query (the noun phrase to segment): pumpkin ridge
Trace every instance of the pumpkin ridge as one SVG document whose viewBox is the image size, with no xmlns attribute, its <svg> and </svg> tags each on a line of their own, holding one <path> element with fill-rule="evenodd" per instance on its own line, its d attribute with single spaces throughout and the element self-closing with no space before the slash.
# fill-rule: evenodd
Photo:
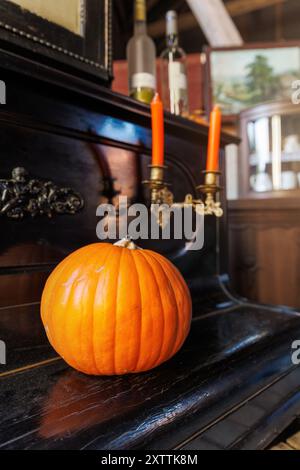
<svg viewBox="0 0 300 470">
<path fill-rule="evenodd" d="M 51 328 L 47 327 L 51 330 L 51 340 L 52 338 L 51 344 L 54 348 L 54 345 L 60 349 L 60 341 L 57 341 L 57 335 L 52 333 L 57 331 L 54 327 L 54 313 L 52 309 L 53 302 L 58 284 L 60 280 L 60 276 L 62 276 L 74 263 L 74 260 L 70 259 L 65 259 L 66 263 L 62 266 L 61 265 L 62 270 L 57 270 L 55 274 L 54 281 L 50 298 L 49 303 L 50 308 L 49 309 L 50 315 L 49 313 L 48 318 L 46 321 L 46 325 L 50 319 L 51 327 Z M 73 262 L 70 263 L 70 261 L 73 261 Z M 59 276 L 56 275 L 59 274 Z"/>
<path fill-rule="evenodd" d="M 156 257 L 156 253 L 154 257 L 151 252 L 148 252 L 148 256 L 153 260 L 157 267 L 163 275 L 167 283 L 170 287 L 171 295 L 172 300 L 176 307 L 176 338 L 177 340 L 178 324 L 179 320 L 177 303 L 173 288 L 170 282 L 168 277 L 165 272 L 162 265 L 160 256 Z M 172 340 L 173 342 L 170 348 L 170 344 L 168 345 L 167 352 L 165 352 L 165 356 L 166 356 L 165 360 L 162 362 L 164 362 L 170 358 L 175 348 L 175 344 L 176 344 L 174 340 Z M 164 325 L 165 323 L 165 310 L 164 312 Z"/>
<path fill-rule="evenodd" d="M 190 304 L 191 302 L 191 298 L 190 291 L 181 273 L 178 268 L 174 265 L 166 258 L 157 253 L 156 252 L 157 257 L 168 267 L 171 272 L 177 271 L 176 272 L 178 273 L 178 277 L 176 277 L 176 278 L 180 285 L 183 291 L 184 292 L 188 294 L 189 302 Z"/>
<path fill-rule="evenodd" d="M 91 321 L 92 329 L 92 342 L 91 340 L 92 347 L 91 345 L 92 352 L 92 356 L 95 367 L 95 369 L 98 373 L 99 374 L 101 373 L 98 367 L 97 360 L 96 362 L 95 347 L 95 339 L 94 335 L 95 329 L 94 327 L 96 315 L 95 314 L 95 308 L 96 294 L 100 280 L 100 274 L 95 284 L 95 286 L 93 298 L 94 298 L 92 311 L 90 315 L 92 315 L 92 323 Z M 103 260 L 103 264 L 105 263 L 109 255 L 113 250 L 112 251 L 112 246 L 111 244 Z"/>
<path fill-rule="evenodd" d="M 180 317 L 179 308 L 176 297 L 174 288 L 173 283 L 175 281 L 175 277 L 173 274 L 171 269 L 168 269 L 168 276 L 165 270 L 163 270 L 165 276 L 170 287 L 170 290 L 172 293 L 173 300 L 176 307 L 176 331 L 174 343 L 173 347 L 172 347 L 170 355 L 173 356 L 176 351 L 176 350 L 178 339 L 180 332 L 179 326 L 180 322 Z M 168 264 L 163 262 L 160 258 L 160 262 L 164 267 L 168 266 Z M 170 277 L 172 278 L 172 282 L 171 283 Z"/>
<path fill-rule="evenodd" d="M 182 276 L 176 278 L 177 281 L 181 287 L 183 295 L 182 294 L 183 304 L 189 311 L 190 315 L 189 323 L 187 323 L 187 318 L 185 315 L 183 318 L 183 324 L 186 328 L 187 332 L 189 332 L 191 326 L 192 314 L 192 303 L 191 294 L 189 289 L 187 285 Z M 183 335 L 180 342 L 179 347 L 180 348 L 185 340 L 186 338 L 186 334 L 185 336 Z"/>
<path fill-rule="evenodd" d="M 76 281 L 76 280 L 80 274 L 80 271 L 74 280 L 71 286 L 70 293 L 68 297 L 67 303 L 65 307 L 65 308 L 68 313 L 69 309 L 68 306 L 69 306 L 71 299 L 73 302 L 74 293 L 74 289 Z M 86 254 L 85 250 L 83 248 L 82 253 L 78 253 L 80 260 L 80 264 L 78 265 L 85 265 L 85 262 L 89 259 L 90 255 L 90 253 Z M 78 365 L 77 359 L 74 356 L 74 352 L 72 351 L 72 347 L 73 346 L 69 345 L 67 351 L 73 362 L 76 366 L 78 370 L 82 370 L 81 369 Z M 64 344 L 69 344 L 66 340 L 67 334 L 67 326 L 70 320 L 70 319 L 69 315 L 65 315 L 63 328 L 64 334 L 65 339 Z M 78 259 L 76 258 L 72 264 L 73 264 L 77 266 L 78 264 Z M 81 344 L 81 337 L 78 338 Z M 80 322 L 81 325 L 82 320 L 82 316 Z M 72 265 L 69 267 L 71 268 Z"/>
<path fill-rule="evenodd" d="M 189 325 L 186 324 L 186 317 L 184 317 L 185 323 L 189 331 L 191 325 L 192 313 L 192 303 L 191 294 L 189 289 L 184 279 L 179 270 L 175 267 L 177 271 L 181 274 L 177 277 L 176 276 L 176 281 L 178 282 L 181 287 L 182 291 L 184 294 L 183 299 L 186 306 L 189 310 L 191 315 Z M 169 265 L 169 270 L 170 268 L 170 271 L 173 266 L 169 261 L 169 260 L 163 258 L 163 262 L 167 265 Z M 184 334 L 181 340 L 181 345 L 182 345 L 185 339 Z"/>
<path fill-rule="evenodd" d="M 73 355 L 71 352 L 71 348 L 69 345 L 68 341 L 66 341 L 66 336 L 67 324 L 69 320 L 69 317 L 67 313 L 63 318 L 63 325 L 61 329 L 62 333 L 62 338 L 64 338 L 64 341 L 61 340 L 59 345 L 58 346 L 60 350 L 60 344 L 62 343 L 68 345 L 66 349 L 67 349 L 67 353 L 68 359 L 66 362 L 70 362 L 69 361 L 69 357 L 71 357 L 73 362 Z M 70 290 L 66 305 L 65 306 L 66 312 L 68 312 L 68 304 L 69 304 L 72 297 L 71 295 L 73 290 L 74 285 L 74 281 L 71 286 Z M 77 264 L 77 260 L 73 260 L 73 263 L 70 264 L 69 269 L 70 270 L 72 266 L 78 265 Z M 75 363 L 77 368 L 77 363 L 78 362 L 74 361 L 74 365 Z M 64 360 L 65 353 L 63 356 L 62 356 Z"/>
<path fill-rule="evenodd" d="M 154 368 L 156 365 L 160 363 L 162 353 L 163 349 L 164 340 L 165 322 L 165 316 L 164 307 L 158 282 L 157 281 L 154 268 L 152 264 L 149 260 L 149 257 L 152 261 L 154 258 L 150 256 L 149 255 L 149 250 L 145 250 L 140 252 L 146 261 L 149 266 L 151 270 L 153 275 L 153 279 L 156 285 L 157 290 L 159 295 L 160 303 L 162 312 L 163 326 L 161 330 L 160 341 L 160 345 L 158 357 L 154 362 L 152 367 Z M 155 317 L 153 323 L 154 325 L 155 323 Z"/>
<path fill-rule="evenodd" d="M 172 284 L 170 280 L 170 282 L 174 297 L 177 308 L 177 321 L 178 321 L 177 325 L 181 324 L 185 316 L 180 314 L 180 308 L 178 304 L 176 293 L 176 287 L 180 287 L 181 291 L 185 293 L 186 291 L 186 287 L 182 281 L 181 273 L 179 272 L 180 276 L 175 276 L 174 272 L 173 267 L 174 266 L 161 256 L 161 262 L 164 266 L 168 274 L 168 280 L 171 276 Z M 185 332 L 178 328 L 173 350 L 172 355 L 179 349 L 180 344 L 182 344 L 185 339 Z M 172 286 L 174 282 L 175 286 Z"/>
<path fill-rule="evenodd" d="M 49 320 L 52 322 L 52 313 L 51 306 L 58 282 L 57 275 L 61 275 L 65 270 L 70 260 L 68 256 L 59 264 L 55 268 L 52 273 L 51 277 L 48 278 L 45 284 L 44 289 L 42 296 L 41 303 L 42 306 L 41 311 L 42 322 L 46 325 L 48 324 Z M 45 306 L 45 299 L 47 292 L 48 294 L 48 289 L 45 289 L 51 284 L 53 284 L 49 298 L 47 300 L 47 306 Z M 53 328 L 50 329 L 53 330 Z"/>
<path fill-rule="evenodd" d="M 136 336 L 139 338 L 139 344 L 137 348 L 137 355 L 133 369 L 134 372 L 137 368 L 141 355 L 142 335 L 142 319 L 143 321 L 142 308 L 143 303 L 142 300 L 142 293 L 141 289 L 139 272 L 135 258 L 135 252 L 131 250 L 130 254 L 134 264 L 137 278 L 137 284 L 139 291 L 140 303 L 139 301 L 140 306 L 140 310 L 139 308 L 140 313 L 139 332 L 140 333 Z"/>
<path fill-rule="evenodd" d="M 114 372 L 115 374 L 116 372 L 116 343 L 117 323 L 118 317 L 117 312 L 117 308 L 118 294 L 120 277 L 121 267 L 121 263 L 124 251 L 122 251 L 127 248 L 124 248 L 124 249 L 120 249 L 119 264 L 118 274 L 115 292 L 115 310 L 116 314 L 115 315 L 114 330 L 113 351 L 113 359 L 112 368 Z"/>
</svg>

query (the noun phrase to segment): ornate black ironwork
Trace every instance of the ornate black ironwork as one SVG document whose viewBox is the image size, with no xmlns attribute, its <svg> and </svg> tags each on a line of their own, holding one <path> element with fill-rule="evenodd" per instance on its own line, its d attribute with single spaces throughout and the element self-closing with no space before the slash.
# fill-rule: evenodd
<svg viewBox="0 0 300 470">
<path fill-rule="evenodd" d="M 31 178 L 29 174 L 24 168 L 19 167 L 13 169 L 11 179 L 4 179 L 0 180 L 0 215 L 15 219 L 21 219 L 28 215 L 32 217 L 45 215 L 50 218 L 57 214 L 74 214 L 80 211 L 84 205 L 84 201 L 81 195 L 77 192 L 70 188 L 59 187 L 51 181 L 37 179 Z"/>
</svg>

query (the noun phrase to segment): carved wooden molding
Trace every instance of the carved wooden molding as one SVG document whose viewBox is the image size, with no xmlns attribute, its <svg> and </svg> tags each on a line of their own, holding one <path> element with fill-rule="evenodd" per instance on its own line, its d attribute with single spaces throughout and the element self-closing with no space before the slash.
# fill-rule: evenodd
<svg viewBox="0 0 300 470">
<path fill-rule="evenodd" d="M 31 176 L 24 168 L 18 167 L 12 170 L 11 179 L 4 179 L 0 180 L 0 215 L 13 219 L 22 219 L 27 216 L 35 217 L 40 216 L 47 216 L 50 218 L 58 214 L 76 214 L 84 207 L 84 201 L 81 195 L 77 192 L 70 188 L 60 187 L 53 182 L 29 177 Z"/>
</svg>

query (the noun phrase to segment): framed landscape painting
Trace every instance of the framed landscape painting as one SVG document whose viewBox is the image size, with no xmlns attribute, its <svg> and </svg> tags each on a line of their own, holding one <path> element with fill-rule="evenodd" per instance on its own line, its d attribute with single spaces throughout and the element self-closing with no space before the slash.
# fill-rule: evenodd
<svg viewBox="0 0 300 470">
<path fill-rule="evenodd" d="M 235 117 L 243 110 L 261 103 L 291 99 L 293 82 L 300 79 L 300 43 L 294 44 L 285 43 L 284 45 L 275 43 L 271 45 L 267 44 L 251 45 L 229 48 L 206 48 L 206 77 L 208 102 L 206 107 L 208 112 L 216 103 L 220 106 L 225 117 Z"/>
</svg>

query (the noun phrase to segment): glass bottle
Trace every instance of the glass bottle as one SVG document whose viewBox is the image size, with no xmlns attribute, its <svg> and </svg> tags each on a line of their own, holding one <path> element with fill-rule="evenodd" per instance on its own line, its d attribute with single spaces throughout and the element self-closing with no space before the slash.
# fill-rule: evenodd
<svg viewBox="0 0 300 470">
<path fill-rule="evenodd" d="M 147 34 L 146 11 L 146 4 L 145 0 L 135 0 L 135 12 L 134 33 L 133 37 L 129 40 L 127 47 L 128 75 L 129 75 L 129 92 L 130 96 L 144 103 L 150 103 L 156 91 L 156 50 L 154 42 Z"/>
<path fill-rule="evenodd" d="M 176 115 L 185 115 L 189 112 L 188 97 L 188 84 L 187 77 L 186 54 L 179 46 L 178 29 L 178 20 L 176 11 L 168 11 L 166 15 L 166 33 L 167 47 L 162 53 L 160 59 L 161 79 L 162 97 L 165 109 Z"/>
</svg>

